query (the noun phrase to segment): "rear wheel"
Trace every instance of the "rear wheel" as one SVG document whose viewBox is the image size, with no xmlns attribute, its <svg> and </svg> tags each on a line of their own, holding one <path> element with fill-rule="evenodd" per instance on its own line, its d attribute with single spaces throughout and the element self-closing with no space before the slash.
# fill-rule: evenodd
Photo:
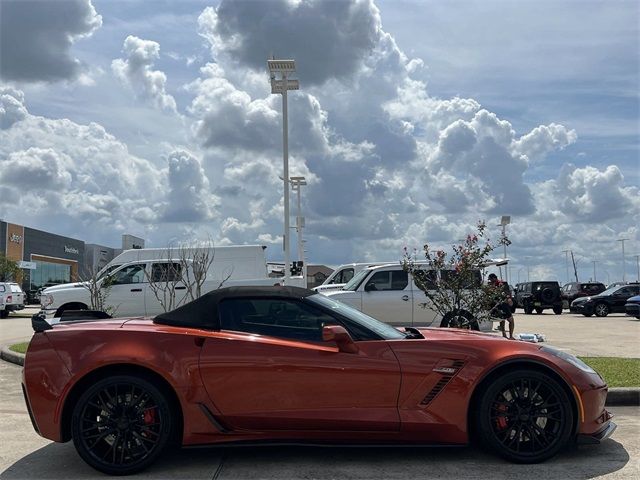
<svg viewBox="0 0 640 480">
<path fill-rule="evenodd" d="M 92 385 L 79 399 L 73 411 L 72 420 L 72 434 L 74 444 L 79 454 L 90 466 L 104 473 L 115 475 L 128 475 L 142 470 L 155 461 L 167 444 L 172 432 L 173 422 L 167 398 L 153 383 L 142 378 L 132 376 L 120 375 L 103 379 Z"/>
<path fill-rule="evenodd" d="M 601 317 L 605 317 L 609 314 L 610 310 L 608 305 L 605 303 L 598 303 L 594 308 L 594 312 L 596 316 Z"/>
<path fill-rule="evenodd" d="M 543 313 L 543 309 L 541 308 L 536 308 L 535 310 L 537 314 L 541 314 Z"/>
<path fill-rule="evenodd" d="M 524 313 L 528 315 L 533 313 L 533 307 L 529 305 L 525 305 L 524 308 Z"/>
<path fill-rule="evenodd" d="M 9 315 L 9 311 L 5 309 L 1 310 L 0 311 L 0 318 L 2 318 L 3 319 L 8 317 Z"/>
<path fill-rule="evenodd" d="M 569 442 L 573 421 L 573 415 L 569 398 L 558 381 L 546 374 L 535 370 L 519 369 L 499 377 L 487 387 L 480 401 L 480 407 L 476 422 L 481 440 L 494 451 L 508 460 L 520 463 L 535 463 L 543 461 L 553 456 Z"/>
<path fill-rule="evenodd" d="M 559 315 L 563 313 L 563 309 L 562 306 L 554 306 L 553 308 L 553 312 L 557 315 Z"/>
<path fill-rule="evenodd" d="M 471 313 L 465 310 L 460 310 L 458 311 L 453 311 L 446 313 L 442 320 L 440 327 L 447 328 L 459 328 L 464 329 L 479 330 L 479 326 L 478 322 Z"/>
</svg>

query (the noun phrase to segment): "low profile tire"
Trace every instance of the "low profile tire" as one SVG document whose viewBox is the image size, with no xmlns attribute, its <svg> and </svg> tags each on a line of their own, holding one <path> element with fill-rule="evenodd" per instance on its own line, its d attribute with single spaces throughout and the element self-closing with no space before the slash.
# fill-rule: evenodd
<svg viewBox="0 0 640 480">
<path fill-rule="evenodd" d="M 478 322 L 471 313 L 465 310 L 456 311 L 448 312 L 443 318 L 439 327 L 446 328 L 455 328 L 475 330 L 479 331 L 479 326 Z"/>
<path fill-rule="evenodd" d="M 143 470 L 156 460 L 166 446 L 171 436 L 174 423 L 171 415 L 169 403 L 164 393 L 148 380 L 133 376 L 120 375 L 105 378 L 91 385 L 78 400 L 72 415 L 72 434 L 75 447 L 82 459 L 96 470 L 113 475 L 129 475 Z"/>
<path fill-rule="evenodd" d="M 535 370 L 518 369 L 495 379 L 485 390 L 480 400 L 480 407 L 476 418 L 477 430 L 484 445 L 508 460 L 518 463 L 538 463 L 555 455 L 570 442 L 573 420 L 573 415 L 569 397 L 558 381 L 546 374 Z"/>
<path fill-rule="evenodd" d="M 600 304 L 595 305 L 594 310 L 595 315 L 599 317 L 606 317 L 610 312 L 609 306 L 607 304 L 603 303 L 598 303 Z"/>
<path fill-rule="evenodd" d="M 563 313 L 563 309 L 562 306 L 554 306 L 553 308 L 553 312 L 557 315 L 561 315 Z"/>
<path fill-rule="evenodd" d="M 537 308 L 535 309 L 536 313 L 537 314 L 541 314 L 543 313 L 543 309 L 541 308 Z"/>
</svg>

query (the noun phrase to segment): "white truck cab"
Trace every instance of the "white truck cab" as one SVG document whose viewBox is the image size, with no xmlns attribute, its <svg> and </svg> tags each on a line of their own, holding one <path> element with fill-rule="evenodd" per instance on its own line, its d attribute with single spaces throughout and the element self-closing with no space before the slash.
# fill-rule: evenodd
<svg viewBox="0 0 640 480">
<path fill-rule="evenodd" d="M 312 290 L 321 293 L 340 290 L 356 275 L 361 271 L 366 268 L 374 266 L 392 264 L 398 264 L 398 262 L 367 262 L 363 263 L 354 263 L 344 264 L 337 267 L 331 275 L 324 281 L 322 285 L 316 287 Z"/>
<path fill-rule="evenodd" d="M 437 312 L 429 307 L 424 292 L 417 287 L 411 275 L 402 268 L 401 264 L 376 266 L 364 268 L 348 283 L 341 290 L 321 292 L 333 299 L 343 302 L 383 322 L 396 326 L 440 327 L 440 319 Z M 492 327 L 491 322 L 482 322 L 479 326 L 482 331 L 490 331 Z"/>
</svg>

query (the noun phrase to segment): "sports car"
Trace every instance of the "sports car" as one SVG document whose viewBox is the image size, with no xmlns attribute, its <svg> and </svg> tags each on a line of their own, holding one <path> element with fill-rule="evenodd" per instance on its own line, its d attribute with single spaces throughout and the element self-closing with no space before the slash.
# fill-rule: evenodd
<svg viewBox="0 0 640 480">
<path fill-rule="evenodd" d="M 23 373 L 23 390 L 34 428 L 41 436 L 59 442 L 73 441 L 79 455 L 91 466 L 105 473 L 121 475 L 140 471 L 156 460 L 167 447 L 230 443 L 251 443 L 464 445 L 474 439 L 511 461 L 526 463 L 544 461 L 575 441 L 597 443 L 608 437 L 616 427 L 605 407 L 608 386 L 598 374 L 577 358 L 552 348 L 477 332 L 434 328 L 394 328 L 314 291 L 292 287 L 234 287 L 215 290 L 188 304 L 155 317 L 63 321 L 53 326 L 40 317 L 33 316 L 34 334 L 26 354 Z"/>
</svg>

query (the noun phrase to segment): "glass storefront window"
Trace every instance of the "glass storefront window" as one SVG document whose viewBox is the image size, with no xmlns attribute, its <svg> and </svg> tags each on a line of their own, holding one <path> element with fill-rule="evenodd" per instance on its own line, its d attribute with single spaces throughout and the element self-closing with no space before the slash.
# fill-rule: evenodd
<svg viewBox="0 0 640 480">
<path fill-rule="evenodd" d="M 34 290 L 54 284 L 67 283 L 71 281 L 71 265 L 58 264 L 49 262 L 35 261 L 36 265 L 36 269 L 30 271 L 30 289 Z"/>
</svg>

